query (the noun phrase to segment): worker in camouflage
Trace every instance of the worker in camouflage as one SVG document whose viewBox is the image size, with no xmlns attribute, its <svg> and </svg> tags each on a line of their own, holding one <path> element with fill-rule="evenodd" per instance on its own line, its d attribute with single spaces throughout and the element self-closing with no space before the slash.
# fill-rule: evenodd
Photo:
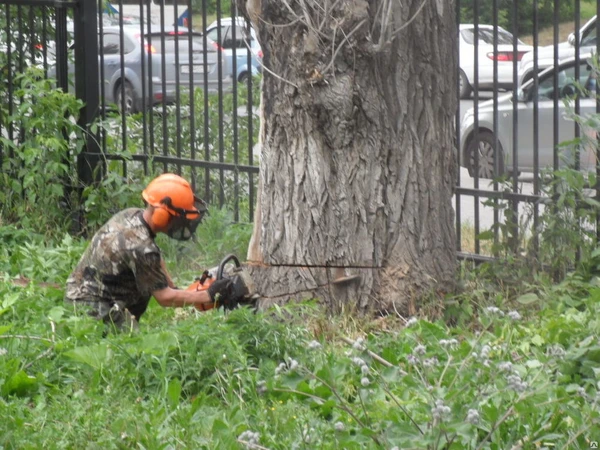
<svg viewBox="0 0 600 450">
<path fill-rule="evenodd" d="M 189 291 L 176 288 L 167 270 L 159 248 L 155 242 L 156 233 L 163 232 L 175 239 L 184 240 L 191 238 L 206 211 L 204 203 L 194 195 L 188 182 L 175 174 L 163 174 L 151 182 L 142 194 L 146 205 L 146 209 L 130 208 L 119 212 L 98 230 L 73 271 L 67 279 L 65 301 L 77 308 L 86 308 L 89 314 L 119 329 L 135 329 L 153 296 L 164 307 L 199 306 L 213 302 L 218 294 L 223 300 L 233 295 L 231 281 L 226 279 L 215 281 L 207 291 Z"/>
</svg>

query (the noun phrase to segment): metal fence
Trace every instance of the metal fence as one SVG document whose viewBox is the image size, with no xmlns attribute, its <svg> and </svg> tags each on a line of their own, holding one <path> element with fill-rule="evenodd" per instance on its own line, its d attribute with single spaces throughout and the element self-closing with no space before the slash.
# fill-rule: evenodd
<svg viewBox="0 0 600 450">
<path fill-rule="evenodd" d="M 211 10 L 205 1 L 202 9 L 191 15 L 191 1 L 129 0 L 99 1 L 69 0 L 0 0 L 0 14 L 4 15 L 0 43 L 6 47 L 6 98 L 9 103 L 9 116 L 18 103 L 15 99 L 15 79 L 30 66 L 38 66 L 64 90 L 72 92 L 86 103 L 78 122 L 85 131 L 86 143 L 76 162 L 81 187 L 88 185 L 109 171 L 131 179 L 166 171 L 179 173 L 190 179 L 197 193 L 214 205 L 226 205 L 234 212 L 235 220 L 252 221 L 255 201 L 258 166 L 257 140 L 258 124 L 257 110 L 259 89 L 254 75 L 260 72 L 260 48 L 249 24 L 243 19 L 232 20 L 233 10 L 223 11 L 218 1 Z M 0 130 L 7 138 L 13 140 L 26 131 L 17 124 L 2 122 Z M 0 145 L 0 165 L 7 156 Z M 208 30 L 213 20 L 221 25 Z"/>
<path fill-rule="evenodd" d="M 255 201 L 259 151 L 257 147 L 259 88 L 252 75 L 260 71 L 260 47 L 248 22 L 235 18 L 234 4 L 225 11 L 220 0 L 199 3 L 188 0 L 92 0 L 0 0 L 0 14 L 4 14 L 0 43 L 7 58 L 5 99 L 10 109 L 14 103 L 13 78 L 27 66 L 38 65 L 64 89 L 71 90 L 86 103 L 78 123 L 87 130 L 85 148 L 77 160 L 78 177 L 86 185 L 108 171 L 117 171 L 126 178 L 166 171 L 178 172 L 191 179 L 196 191 L 214 205 L 226 205 L 234 211 L 236 220 L 252 221 Z M 600 112 L 593 67 L 588 61 L 591 51 L 598 51 L 599 23 L 589 16 L 600 12 L 600 2 L 577 1 L 457 0 L 457 29 L 460 63 L 457 90 L 461 99 L 456 121 L 459 169 L 455 200 L 458 257 L 481 259 L 498 256 L 480 237 L 489 229 L 495 244 L 508 235 L 516 247 L 526 233 L 532 233 L 531 245 L 536 248 L 535 230 L 540 229 L 544 209 L 555 206 L 560 194 L 547 169 L 558 170 L 566 164 L 598 173 L 596 135 L 590 124 L 581 124 L 575 117 Z M 18 124 L 0 123 L 0 131 L 5 138 L 18 140 Z M 573 33 L 568 39 L 560 34 L 565 28 Z M 6 155 L 0 145 L 0 168 Z M 565 148 L 558 144 L 579 139 Z M 543 37 L 545 30 L 551 30 L 549 39 Z"/>
<path fill-rule="evenodd" d="M 459 43 L 459 94 L 462 98 L 456 121 L 459 166 L 455 201 L 458 257 L 480 260 L 498 256 L 500 241 L 514 252 L 525 252 L 534 255 L 540 248 L 540 232 L 548 228 L 544 218 L 544 211 L 560 212 L 568 206 L 561 185 L 581 183 L 586 195 L 600 199 L 594 185 L 588 185 L 583 173 L 598 173 L 597 158 L 598 150 L 595 121 L 585 122 L 599 112 L 598 90 L 592 52 L 598 53 L 597 37 L 600 26 L 595 17 L 600 11 L 600 2 L 516 1 L 511 2 L 466 0 L 458 3 Z M 591 213 L 587 218 L 575 217 L 573 225 L 591 237 L 598 225 L 598 217 Z"/>
</svg>

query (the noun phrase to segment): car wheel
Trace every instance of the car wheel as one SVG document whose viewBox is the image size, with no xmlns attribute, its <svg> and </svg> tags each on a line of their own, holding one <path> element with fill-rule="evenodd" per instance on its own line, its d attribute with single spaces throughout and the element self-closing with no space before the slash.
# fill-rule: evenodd
<svg viewBox="0 0 600 450">
<path fill-rule="evenodd" d="M 115 97 L 118 110 L 122 113 L 129 114 L 136 112 L 136 100 L 134 91 L 132 86 L 130 82 L 125 81 L 123 85 L 117 85 L 116 89 L 116 93 Z M 124 106 L 123 103 L 123 96 L 124 98 Z"/>
<path fill-rule="evenodd" d="M 470 97 L 472 90 L 472 88 L 468 81 L 467 77 L 463 70 L 459 70 L 459 95 L 461 99 L 466 99 Z"/>
<path fill-rule="evenodd" d="M 242 72 L 238 77 L 238 82 L 240 83 L 247 84 L 247 83 L 249 76 L 248 72 Z"/>
<path fill-rule="evenodd" d="M 469 176 L 474 177 L 478 168 L 477 173 L 479 178 L 492 179 L 504 173 L 504 166 L 503 151 L 500 142 L 496 142 L 494 135 L 488 131 L 480 131 L 476 139 L 474 135 L 467 148 L 468 166 Z M 494 169 L 495 160 L 497 154 L 498 168 L 497 174 Z M 478 158 L 478 166 L 477 163 L 476 158 Z"/>
</svg>

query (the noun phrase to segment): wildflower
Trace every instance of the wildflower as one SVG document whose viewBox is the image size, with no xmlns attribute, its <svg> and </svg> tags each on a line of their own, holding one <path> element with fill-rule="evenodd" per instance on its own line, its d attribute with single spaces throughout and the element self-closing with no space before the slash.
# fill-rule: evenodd
<svg viewBox="0 0 600 450">
<path fill-rule="evenodd" d="M 448 406 L 445 405 L 443 400 L 439 399 L 435 401 L 435 406 L 436 407 L 432 408 L 432 415 L 434 419 L 438 420 L 442 418 L 444 415 L 450 414 L 451 410 Z"/>
<path fill-rule="evenodd" d="M 517 392 L 522 392 L 526 390 L 528 386 L 526 382 L 524 382 L 518 374 L 511 374 L 506 377 L 507 382 L 509 387 Z"/>
<path fill-rule="evenodd" d="M 426 346 L 419 344 L 414 349 L 414 353 L 418 355 L 422 355 L 425 354 L 426 350 Z"/>
<path fill-rule="evenodd" d="M 362 359 L 358 357 L 354 357 L 353 359 L 352 357 L 352 362 L 356 365 L 360 367 L 365 366 L 366 364 L 366 362 Z"/>
<path fill-rule="evenodd" d="M 498 308 L 494 306 L 491 306 L 486 308 L 486 311 L 491 314 L 496 314 L 502 317 L 504 316 L 504 312 L 502 311 Z"/>
<path fill-rule="evenodd" d="M 475 425 L 479 423 L 480 417 L 478 411 L 474 409 L 469 409 L 468 411 L 466 420 L 467 422 Z"/>
<path fill-rule="evenodd" d="M 249 430 L 247 430 L 238 436 L 238 441 L 242 441 L 242 442 L 247 444 L 247 447 L 251 448 L 257 445 L 259 441 L 260 435 L 258 432 L 253 432 Z"/>
<path fill-rule="evenodd" d="M 361 384 L 364 388 L 365 387 L 369 386 L 370 382 L 368 378 L 367 377 L 363 377 L 361 380 Z"/>
<path fill-rule="evenodd" d="M 440 345 L 444 346 L 445 347 L 452 347 L 458 344 L 458 342 L 456 339 L 452 339 L 446 340 L 447 339 L 443 339 L 439 341 Z"/>
<path fill-rule="evenodd" d="M 353 348 L 357 350 L 362 351 L 366 349 L 366 348 L 364 345 L 364 340 L 362 337 L 358 337 L 353 344 Z"/>
<path fill-rule="evenodd" d="M 513 367 L 511 362 L 507 361 L 506 361 L 498 364 L 498 369 L 503 372 L 511 372 Z"/>
<path fill-rule="evenodd" d="M 259 380 L 256 385 L 257 389 L 257 393 L 261 395 L 267 392 L 266 381 L 262 380 Z"/>
<path fill-rule="evenodd" d="M 291 371 L 295 370 L 298 366 L 299 365 L 297 361 L 294 359 L 290 359 L 289 364 L 288 362 L 289 368 L 290 372 Z"/>
<path fill-rule="evenodd" d="M 0 356 L 3 356 L 7 354 L 8 352 L 8 350 L 6 348 L 2 347 L 0 347 Z"/>
<path fill-rule="evenodd" d="M 312 340 L 308 345 L 308 348 L 312 350 L 316 349 L 321 348 L 321 344 L 317 341 L 316 340 Z"/>
<path fill-rule="evenodd" d="M 480 359 L 487 359 L 491 350 L 492 350 L 490 346 L 486 345 L 484 345 L 481 350 L 480 357 Z"/>
<path fill-rule="evenodd" d="M 406 322 L 405 327 L 410 327 L 418 322 L 418 319 L 416 317 L 412 317 Z"/>
<path fill-rule="evenodd" d="M 361 373 L 364 375 L 368 375 L 370 371 L 368 366 L 367 365 L 363 365 L 362 367 L 361 365 Z"/>
<path fill-rule="evenodd" d="M 339 421 L 334 424 L 334 429 L 339 432 L 344 431 L 345 427 L 345 425 L 341 422 Z"/>
<path fill-rule="evenodd" d="M 286 363 L 283 362 L 278 365 L 278 366 L 275 370 L 275 374 L 278 375 L 281 373 L 285 372 L 287 369 L 287 367 Z"/>
<path fill-rule="evenodd" d="M 417 357 L 412 354 L 411 354 L 407 356 L 407 362 L 411 365 L 416 365 L 418 362 L 419 361 Z"/>
<path fill-rule="evenodd" d="M 546 351 L 547 355 L 550 356 L 563 357 L 566 353 L 564 349 L 560 346 L 560 345 L 556 344 L 548 347 Z"/>
<path fill-rule="evenodd" d="M 508 312 L 508 314 L 507 314 L 509 318 L 515 321 L 521 320 L 522 317 L 518 311 L 515 310 Z"/>
<path fill-rule="evenodd" d="M 126 432 L 122 432 L 121 435 L 121 439 L 124 440 L 128 438 L 128 434 Z"/>
<path fill-rule="evenodd" d="M 434 367 L 438 365 L 438 361 L 437 357 L 433 357 L 431 358 L 425 359 L 423 362 L 423 366 L 426 367 Z"/>
</svg>

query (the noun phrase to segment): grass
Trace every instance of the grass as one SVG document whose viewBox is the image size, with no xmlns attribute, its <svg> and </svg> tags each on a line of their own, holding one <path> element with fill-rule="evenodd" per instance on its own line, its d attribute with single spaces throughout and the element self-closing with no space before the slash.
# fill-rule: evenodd
<svg viewBox="0 0 600 450">
<path fill-rule="evenodd" d="M 192 19 L 193 29 L 196 31 L 202 32 L 203 30 L 202 23 L 203 25 L 203 16 L 201 13 L 197 13 L 192 15 Z M 207 27 L 216 20 L 216 15 L 212 14 L 207 14 L 206 21 L 206 25 Z"/>
<path fill-rule="evenodd" d="M 596 3 L 591 1 L 589 2 L 581 2 L 580 11 L 580 27 L 581 27 L 596 14 Z M 567 41 L 569 34 L 575 32 L 576 28 L 576 24 L 574 20 L 560 23 L 558 30 L 558 42 L 563 42 Z M 554 43 L 554 26 L 539 30 L 538 35 L 538 41 L 540 46 L 553 45 Z M 533 45 L 533 35 L 525 36 L 520 38 L 525 44 Z"/>
</svg>

